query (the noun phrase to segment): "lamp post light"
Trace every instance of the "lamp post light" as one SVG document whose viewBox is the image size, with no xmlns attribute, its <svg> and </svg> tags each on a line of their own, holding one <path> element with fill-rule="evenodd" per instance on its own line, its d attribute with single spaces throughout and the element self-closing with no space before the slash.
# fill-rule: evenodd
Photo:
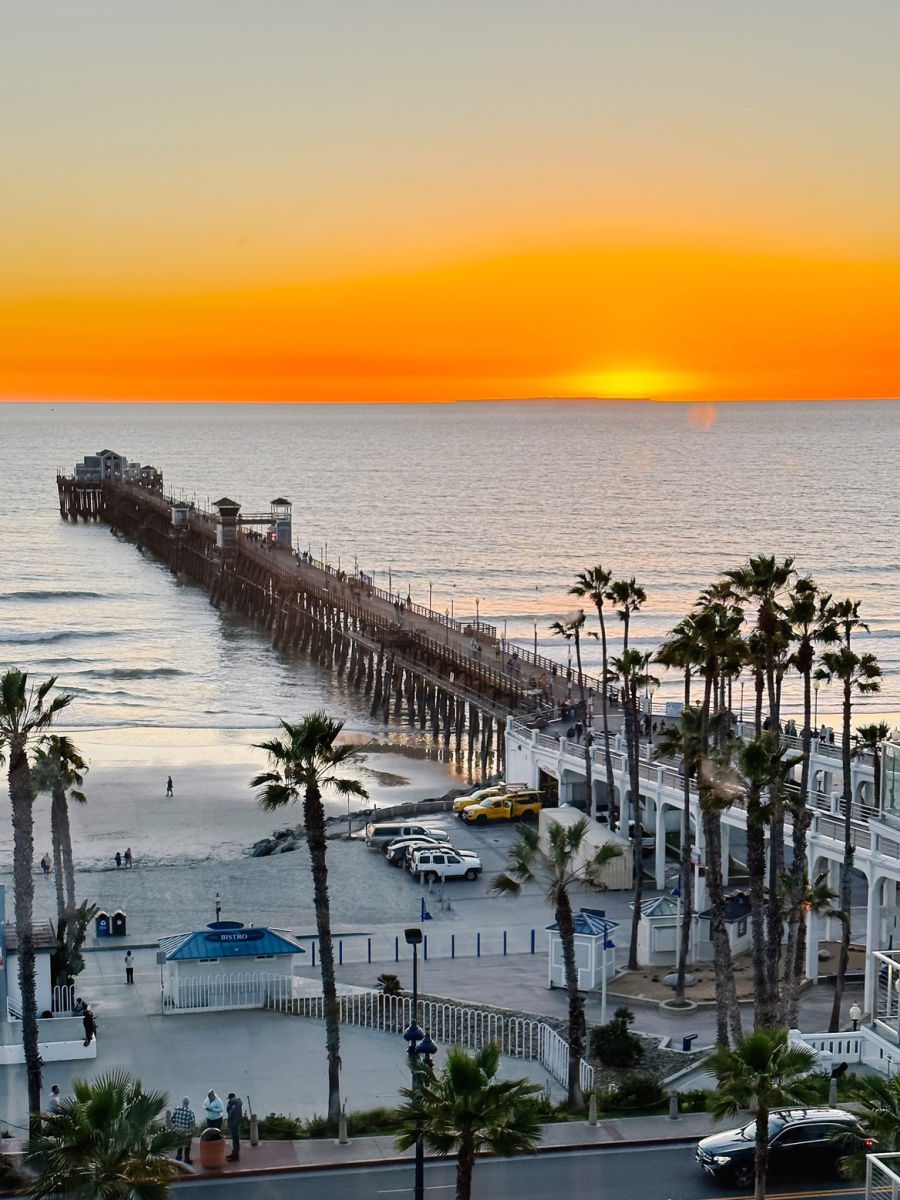
<svg viewBox="0 0 900 1200">
<path fill-rule="evenodd" d="M 432 601 L 433 585 L 432 581 L 429 581 L 429 611 L 433 610 L 432 609 Z"/>
<path fill-rule="evenodd" d="M 388 593 L 390 598 L 394 597 L 393 596 L 392 589 L 392 569 L 389 564 L 388 573 Z"/>
<path fill-rule="evenodd" d="M 856 1002 L 849 1008 L 849 1016 L 851 1020 L 853 1033 L 854 1032 L 858 1031 L 860 1019 L 862 1015 L 862 1011 L 860 1007 Z"/>
<path fill-rule="evenodd" d="M 813 684 L 814 690 L 814 722 L 813 720 L 814 731 L 818 731 L 818 722 L 817 718 L 818 708 L 818 696 L 821 684 L 820 680 L 816 679 Z"/>
<path fill-rule="evenodd" d="M 451 621 L 455 620 L 454 619 L 454 608 L 455 590 L 456 584 L 452 582 L 451 587 L 450 616 Z"/>
<path fill-rule="evenodd" d="M 476 631 L 480 630 L 480 597 L 476 596 L 475 598 L 476 614 Z"/>
<path fill-rule="evenodd" d="M 215 898 L 215 906 L 216 922 L 219 922 L 221 913 L 221 897 L 219 892 L 217 890 Z"/>
<path fill-rule="evenodd" d="M 648 685 L 649 709 L 648 746 L 652 746 L 653 742 L 653 700 L 654 694 L 657 689 L 658 685 L 652 683 Z"/>
<path fill-rule="evenodd" d="M 537 659 L 538 649 L 538 624 L 537 617 L 533 617 L 533 630 L 534 652 L 535 659 Z"/>
<path fill-rule="evenodd" d="M 420 1103 L 420 1092 L 423 1071 L 431 1071 L 433 1055 L 437 1053 L 437 1047 L 428 1034 L 419 1027 L 416 1020 L 418 1000 L 418 947 L 423 941 L 422 931 L 418 928 L 409 928 L 404 931 L 405 940 L 413 949 L 412 1021 L 402 1035 L 406 1043 L 417 1107 Z M 424 1200 L 424 1146 L 420 1123 L 415 1141 L 413 1200 Z"/>
</svg>

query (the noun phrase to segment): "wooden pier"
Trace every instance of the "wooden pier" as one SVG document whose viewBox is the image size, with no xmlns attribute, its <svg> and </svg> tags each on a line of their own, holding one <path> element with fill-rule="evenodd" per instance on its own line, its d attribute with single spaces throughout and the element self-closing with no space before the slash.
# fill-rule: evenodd
<svg viewBox="0 0 900 1200">
<path fill-rule="evenodd" d="M 290 548 L 290 502 L 272 501 L 272 514 L 241 516 L 238 505 L 224 497 L 212 513 L 163 495 L 161 475 L 155 473 L 151 485 L 120 482 L 88 483 L 62 474 L 57 477 L 60 513 L 64 519 L 100 520 L 205 589 L 213 606 L 228 606 L 267 629 L 274 647 L 304 652 L 370 699 L 370 714 L 430 731 L 432 738 L 480 760 L 483 769 L 492 757 L 502 769 L 506 717 L 540 710 L 580 696 L 579 681 L 550 660 L 498 638 L 494 627 L 483 622 L 461 622 L 383 592 L 364 577 L 349 576 Z M 276 539 L 276 505 L 281 519 L 286 514 L 287 538 Z M 598 681 L 583 677 L 584 687 L 599 687 Z M 265 535 L 252 527 L 266 524 Z"/>
</svg>

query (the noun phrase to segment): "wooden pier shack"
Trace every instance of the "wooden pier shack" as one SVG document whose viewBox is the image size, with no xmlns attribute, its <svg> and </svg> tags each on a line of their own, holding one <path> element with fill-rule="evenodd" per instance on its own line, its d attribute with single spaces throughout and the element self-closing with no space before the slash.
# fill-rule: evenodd
<svg viewBox="0 0 900 1200">
<path fill-rule="evenodd" d="M 279 496 L 265 513 L 243 514 L 238 503 L 224 496 L 209 511 L 164 494 L 162 473 L 136 464 L 114 471 L 94 470 L 98 456 L 90 457 L 71 476 L 57 475 L 60 513 L 64 519 L 102 520 L 171 567 L 203 586 L 214 606 L 226 605 L 267 628 L 275 647 L 302 650 L 371 699 L 371 714 L 403 720 L 486 762 L 494 753 L 502 766 L 506 716 L 564 699 L 573 685 L 554 662 L 498 639 L 496 629 L 483 621 L 462 622 L 386 593 L 361 576 L 350 576 L 291 549 L 291 502 Z"/>
</svg>

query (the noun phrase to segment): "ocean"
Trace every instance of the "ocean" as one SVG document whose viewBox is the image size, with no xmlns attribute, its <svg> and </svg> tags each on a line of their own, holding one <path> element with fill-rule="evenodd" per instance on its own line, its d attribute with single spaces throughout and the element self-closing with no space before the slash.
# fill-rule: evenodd
<svg viewBox="0 0 900 1200">
<path fill-rule="evenodd" d="M 565 663 L 568 650 L 547 628 L 574 606 L 566 591 L 578 570 L 598 563 L 645 586 L 648 603 L 632 624 L 635 645 L 652 650 L 718 573 L 754 554 L 794 555 L 798 568 L 835 594 L 859 599 L 872 632 L 858 643 L 878 656 L 885 674 L 882 694 L 858 703 L 858 721 L 883 715 L 897 723 L 900 712 L 900 559 L 895 528 L 900 460 L 900 402 L 693 406 L 640 403 L 513 402 L 446 405 L 0 405 L 0 664 L 24 667 L 40 678 L 52 674 L 76 697 L 67 722 L 85 728 L 265 729 L 321 706 L 364 735 L 385 732 L 369 715 L 368 704 L 306 659 L 273 651 L 265 634 L 240 617 L 210 607 L 205 594 L 97 525 L 69 525 L 58 518 L 55 473 L 105 446 L 162 469 L 168 488 L 205 504 L 227 493 L 249 510 L 265 509 L 275 495 L 293 500 L 295 542 L 349 571 L 358 567 L 413 600 L 462 617 L 479 616 L 530 647 L 536 630 L 540 651 Z M 837 688 L 821 688 L 818 719 L 833 720 L 841 705 Z M 599 674 L 598 646 L 585 640 L 585 669 Z M 680 695 L 680 681 L 665 680 L 656 704 Z M 797 712 L 797 690 L 787 688 L 787 710 Z M 621 630 L 612 618 L 613 653 Z"/>
</svg>

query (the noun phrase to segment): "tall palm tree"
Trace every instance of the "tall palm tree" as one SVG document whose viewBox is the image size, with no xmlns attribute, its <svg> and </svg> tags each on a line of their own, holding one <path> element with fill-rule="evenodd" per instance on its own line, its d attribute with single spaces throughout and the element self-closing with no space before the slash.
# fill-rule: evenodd
<svg viewBox="0 0 900 1200">
<path fill-rule="evenodd" d="M 809 1078 L 815 1062 L 814 1051 L 790 1045 L 786 1029 L 758 1029 L 744 1038 L 733 1048 L 718 1046 L 705 1063 L 718 1082 L 718 1088 L 712 1094 L 709 1107 L 716 1119 L 734 1115 L 740 1111 L 755 1108 L 755 1149 L 753 1175 L 755 1179 L 755 1200 L 765 1200 L 769 1141 L 769 1115 L 772 1109 L 805 1104 L 814 1099 L 815 1083 Z M 751 1182 L 750 1177 L 735 1181 L 745 1186 Z"/>
<path fill-rule="evenodd" d="M 141 1083 L 124 1072 L 112 1072 L 93 1081 L 74 1080 L 72 1095 L 62 1099 L 59 1111 L 44 1117 L 44 1131 L 29 1144 L 29 1162 L 39 1172 L 26 1188 L 26 1194 L 36 1200 L 59 1200 L 62 1196 L 88 1200 L 167 1200 L 177 1167 L 169 1152 L 180 1147 L 184 1135 L 166 1128 L 162 1117 L 168 1099 L 163 1092 L 143 1090 Z"/>
<path fill-rule="evenodd" d="M 368 793 L 357 780 L 344 777 L 337 772 L 359 762 L 358 749 L 352 746 L 336 744 L 344 722 L 331 719 L 322 711 L 306 714 L 297 725 L 281 720 L 283 735 L 258 745 L 268 756 L 272 769 L 254 777 L 249 786 L 261 789 L 257 801 L 266 812 L 275 811 L 290 803 L 302 800 L 304 823 L 311 864 L 325 1014 L 328 1073 L 328 1119 L 336 1128 L 340 1115 L 340 1026 L 335 974 L 327 875 L 325 814 L 322 799 L 323 789 L 332 788 L 338 795 L 366 798 Z"/>
<path fill-rule="evenodd" d="M 586 1049 L 586 1028 L 583 996 L 579 993 L 575 948 L 574 916 L 570 890 L 583 884 L 602 884 L 603 867 L 622 854 L 618 847 L 609 842 L 592 852 L 587 840 L 589 820 L 581 818 L 568 827 L 554 821 L 549 824 L 544 845 L 537 828 L 530 826 L 521 827 L 508 855 L 507 870 L 493 878 L 491 889 L 492 893 L 518 896 L 524 885 L 539 882 L 545 887 L 548 902 L 553 908 L 562 948 L 569 1007 L 568 1030 L 569 1059 L 567 1096 L 570 1109 L 580 1111 L 584 1105 L 580 1079 L 580 1064 Z"/>
<path fill-rule="evenodd" d="M 57 900 L 57 933 L 63 960 L 63 974 L 67 974 L 75 933 L 74 923 L 76 906 L 75 875 L 68 807 L 69 799 L 79 803 L 86 803 L 86 797 L 81 788 L 87 765 L 74 743 L 67 737 L 52 736 L 47 739 L 46 745 L 35 750 L 32 767 L 34 785 L 37 792 L 49 792 L 51 796 L 51 828 Z"/>
<path fill-rule="evenodd" d="M 72 697 L 64 693 L 49 697 L 57 678 L 53 677 L 36 686 L 29 685 L 27 673 L 11 668 L 0 678 L 0 746 L 8 758 L 8 780 L 14 838 L 13 875 L 16 916 L 17 955 L 22 1006 L 22 1030 L 27 1082 L 30 1126 L 33 1133 L 39 1129 L 41 1101 L 41 1059 L 39 1055 L 35 972 L 36 960 L 33 935 L 34 867 L 33 809 L 35 794 L 28 754 L 29 747 L 43 739 L 58 714 L 70 704 Z"/>
<path fill-rule="evenodd" d="M 612 578 L 611 573 L 603 568 L 601 563 L 576 575 L 575 585 L 569 589 L 570 594 L 593 601 L 598 617 L 602 659 L 601 666 L 601 710 L 604 739 L 604 753 L 609 822 L 610 828 L 614 830 L 615 786 L 609 740 L 608 701 L 608 651 L 604 608 Z M 591 816 L 595 816 L 592 805 Z M 591 633 L 595 638 L 599 635 Z"/>
<path fill-rule="evenodd" d="M 855 852 L 852 821 L 851 727 L 853 696 L 877 693 L 880 689 L 881 668 L 872 653 L 856 654 L 845 641 L 838 648 L 823 651 L 816 677 L 829 683 L 836 678 L 842 685 L 842 771 L 844 814 L 844 853 L 841 876 L 840 909 L 847 919 L 842 922 L 842 933 L 830 1026 L 830 1031 L 835 1032 L 840 1028 L 840 1013 L 849 955 L 852 875 Z"/>
<path fill-rule="evenodd" d="M 629 634 L 631 617 L 638 612 L 646 601 L 646 592 L 636 581 L 634 575 L 631 578 L 613 581 L 607 593 L 607 598 L 616 610 L 623 624 L 623 654 L 629 649 Z"/>
<path fill-rule="evenodd" d="M 780 562 L 773 556 L 749 557 L 747 564 L 724 572 L 724 577 L 731 584 L 738 599 L 756 605 L 756 627 L 764 647 L 766 682 L 769 704 L 769 714 L 773 729 L 778 727 L 779 709 L 776 685 L 776 662 L 779 641 L 783 634 L 780 598 L 794 574 L 794 558 L 787 558 Z"/>
<path fill-rule="evenodd" d="M 581 703 L 584 716 L 584 754 L 587 809 L 592 820 L 596 820 L 596 803 L 593 786 L 592 729 L 586 702 L 581 650 L 581 634 L 585 621 L 584 609 L 577 609 L 568 614 L 563 620 L 552 623 L 550 627 L 551 632 L 574 642 Z"/>
<path fill-rule="evenodd" d="M 470 1200 L 476 1154 L 482 1149 L 499 1156 L 521 1155 L 533 1151 L 539 1142 L 541 1128 L 536 1099 L 541 1086 L 524 1080 L 497 1080 L 501 1052 L 496 1044 L 488 1043 L 472 1055 L 457 1046 L 449 1049 L 446 1062 L 439 1074 L 429 1070 L 422 1071 L 416 1087 L 400 1089 L 405 1102 L 399 1110 L 402 1130 L 395 1141 L 399 1150 L 409 1149 L 421 1134 L 428 1146 L 441 1156 L 456 1154 L 456 1200 Z"/>
<path fill-rule="evenodd" d="M 692 852 L 693 840 L 691 819 L 691 779 L 698 774 L 701 761 L 702 735 L 702 715 L 699 708 L 688 706 L 683 709 L 680 723 L 668 725 L 656 738 L 654 753 L 655 758 L 680 757 L 682 762 L 683 788 L 683 807 L 682 811 L 679 886 L 681 909 L 680 949 L 677 961 L 674 1000 L 680 1004 L 685 1002 L 685 980 L 688 958 L 690 953 L 693 918 L 693 868 Z"/>
<path fill-rule="evenodd" d="M 880 1154 L 891 1154 L 900 1151 L 900 1075 L 887 1076 L 867 1075 L 853 1077 L 849 1091 L 849 1099 L 864 1109 L 860 1116 L 864 1131 L 863 1143 L 849 1148 L 849 1153 L 840 1163 L 842 1174 L 854 1179 L 864 1179 L 866 1172 L 866 1155 L 872 1151 L 874 1142 Z"/>
<path fill-rule="evenodd" d="M 638 970 L 637 950 L 638 933 L 642 912 L 643 869 L 643 817 L 640 790 L 640 752 L 638 710 L 640 693 L 650 686 L 657 686 L 658 680 L 647 672 L 651 654 L 634 650 L 627 650 L 619 657 L 613 657 L 611 664 L 615 676 L 622 684 L 624 716 L 625 720 L 633 828 L 632 842 L 634 850 L 634 883 L 633 910 L 628 965 L 630 970 Z"/>
</svg>

